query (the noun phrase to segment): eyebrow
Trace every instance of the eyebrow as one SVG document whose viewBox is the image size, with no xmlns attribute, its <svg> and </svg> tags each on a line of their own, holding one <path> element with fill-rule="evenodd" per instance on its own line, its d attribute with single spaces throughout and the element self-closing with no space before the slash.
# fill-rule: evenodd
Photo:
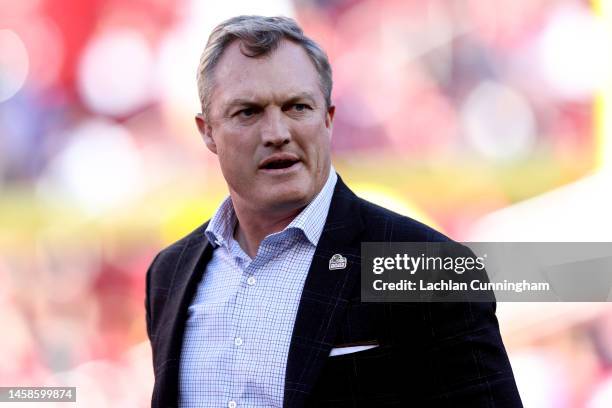
<svg viewBox="0 0 612 408">
<path fill-rule="evenodd" d="M 226 106 L 224 110 L 224 114 L 228 115 L 231 110 L 237 107 L 250 106 L 256 106 L 260 105 L 257 99 L 241 98 L 237 98 L 230 101 Z M 289 98 L 283 102 L 283 105 L 287 104 L 294 103 L 301 100 L 306 100 L 311 104 L 316 106 L 316 101 L 312 94 L 308 92 L 302 92 L 289 96 Z"/>
<path fill-rule="evenodd" d="M 296 102 L 300 100 L 306 100 L 310 103 L 316 106 L 316 102 L 314 97 L 311 93 L 307 92 L 301 92 L 291 97 L 284 103 L 291 103 Z"/>
</svg>

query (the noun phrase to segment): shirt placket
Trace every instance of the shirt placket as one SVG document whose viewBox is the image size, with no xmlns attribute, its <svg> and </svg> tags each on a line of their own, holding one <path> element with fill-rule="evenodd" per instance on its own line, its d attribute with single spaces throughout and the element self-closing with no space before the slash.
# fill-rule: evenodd
<svg viewBox="0 0 612 408">
<path fill-rule="evenodd" d="M 247 372 L 243 368 L 249 356 L 244 354 L 249 345 L 244 343 L 253 341 L 252 336 L 245 321 L 250 299 L 253 295 L 251 288 L 255 273 L 258 267 L 262 262 L 262 257 L 257 257 L 251 261 L 236 241 L 233 241 L 230 249 L 230 253 L 237 269 L 241 272 L 241 277 L 236 296 L 235 305 L 232 315 L 232 338 L 228 340 L 232 349 L 231 357 L 232 355 L 231 365 L 235 381 L 232 381 L 229 404 L 238 407 L 240 406 L 240 398 L 244 393 L 246 384 L 249 378 L 244 378 Z"/>
</svg>

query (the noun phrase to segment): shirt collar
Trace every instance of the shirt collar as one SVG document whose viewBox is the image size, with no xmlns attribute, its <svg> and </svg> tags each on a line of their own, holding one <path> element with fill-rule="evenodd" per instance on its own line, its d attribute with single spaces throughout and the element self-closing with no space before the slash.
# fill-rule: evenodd
<svg viewBox="0 0 612 408">
<path fill-rule="evenodd" d="M 236 223 L 236 217 L 230 195 L 222 203 L 216 211 L 209 223 L 205 231 L 205 233 L 210 243 L 215 247 L 222 245 L 226 245 L 232 239 Z"/>
<path fill-rule="evenodd" d="M 322 189 L 317 195 L 291 222 L 282 232 L 292 229 L 298 229 L 302 231 L 310 243 L 315 246 L 317 245 L 324 227 L 337 179 L 337 175 L 333 166 L 331 166 L 328 178 Z M 232 201 L 229 195 L 217 209 L 205 231 L 205 233 L 210 243 L 215 247 L 228 244 L 233 237 L 235 226 L 237 221 Z"/>
<path fill-rule="evenodd" d="M 331 166 L 328 178 L 324 186 L 314 199 L 305 207 L 299 215 L 292 220 L 285 230 L 296 228 L 302 230 L 305 235 L 312 245 L 317 246 L 324 227 L 333 194 L 334 188 L 337 181 L 337 176 L 334 168 Z"/>
</svg>

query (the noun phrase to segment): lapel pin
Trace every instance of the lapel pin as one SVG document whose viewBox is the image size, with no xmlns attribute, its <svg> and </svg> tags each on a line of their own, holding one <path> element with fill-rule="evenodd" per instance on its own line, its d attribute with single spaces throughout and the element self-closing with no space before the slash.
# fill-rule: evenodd
<svg viewBox="0 0 612 408">
<path fill-rule="evenodd" d="M 340 254 L 335 254 L 330 258 L 329 265 L 329 270 L 332 270 L 345 269 L 347 265 L 347 259 Z"/>
</svg>

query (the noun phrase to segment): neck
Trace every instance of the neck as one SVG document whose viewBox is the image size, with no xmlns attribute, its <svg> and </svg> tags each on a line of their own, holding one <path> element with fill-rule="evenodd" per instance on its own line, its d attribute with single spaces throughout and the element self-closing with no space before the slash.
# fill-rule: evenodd
<svg viewBox="0 0 612 408">
<path fill-rule="evenodd" d="M 283 230 L 299 214 L 303 207 L 285 211 L 277 212 L 270 212 L 254 211 L 238 203 L 234 202 L 234 208 L 238 222 L 234 232 L 234 237 L 244 251 L 253 259 L 256 255 L 261 242 L 266 236 Z"/>
</svg>

